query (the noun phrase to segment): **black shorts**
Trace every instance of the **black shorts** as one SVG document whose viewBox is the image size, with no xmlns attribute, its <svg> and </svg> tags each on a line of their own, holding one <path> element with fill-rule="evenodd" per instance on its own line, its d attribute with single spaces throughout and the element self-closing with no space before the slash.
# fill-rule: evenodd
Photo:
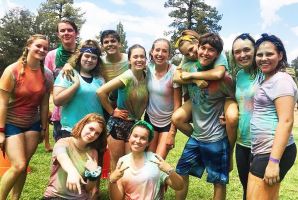
<svg viewBox="0 0 298 200">
<path fill-rule="evenodd" d="M 171 123 L 163 127 L 158 127 L 152 124 L 150 120 L 149 115 L 146 113 L 145 112 L 144 120 L 151 124 L 153 126 L 154 130 L 155 131 L 159 133 L 165 132 L 169 132 L 169 131 L 171 127 Z"/>
<path fill-rule="evenodd" d="M 286 148 L 282 156 L 279 164 L 280 170 L 280 181 L 282 181 L 288 171 L 293 165 L 294 164 L 297 152 L 296 146 L 295 143 L 287 147 Z M 250 169 L 250 171 L 253 175 L 263 179 L 264 178 L 265 170 L 267 166 L 269 159 L 270 155 L 269 153 L 267 154 L 262 154 L 253 156 L 252 159 Z"/>
<path fill-rule="evenodd" d="M 127 143 L 130 135 L 130 131 L 132 127 L 135 123 L 137 121 L 133 120 L 126 120 L 119 118 L 118 118 L 111 116 L 108 121 L 107 124 L 107 130 L 110 135 L 116 140 L 123 140 Z"/>
</svg>

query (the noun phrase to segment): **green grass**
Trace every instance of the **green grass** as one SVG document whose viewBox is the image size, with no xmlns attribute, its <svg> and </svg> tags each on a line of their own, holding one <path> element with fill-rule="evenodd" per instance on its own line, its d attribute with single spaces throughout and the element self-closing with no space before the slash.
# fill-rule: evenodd
<svg viewBox="0 0 298 200">
<path fill-rule="evenodd" d="M 50 168 L 50 160 L 51 154 L 44 151 L 44 145 L 40 144 L 37 150 L 30 163 L 31 173 L 28 174 L 27 179 L 22 195 L 21 199 L 26 200 L 31 200 L 40 199 L 43 195 L 45 189 L 49 178 Z M 206 176 L 202 176 L 204 177 L 201 179 L 190 177 L 190 185 L 187 200 L 195 200 L 199 199 L 206 200 L 212 199 L 213 194 L 213 185 L 206 182 Z M 298 190 L 297 186 L 298 180 L 297 173 L 298 175 L 298 161 L 296 160 L 295 164 L 292 168 L 288 173 L 281 186 L 280 197 L 281 200 L 291 200 L 298 199 Z M 227 186 L 227 199 L 241 199 L 242 195 L 242 188 L 238 176 L 236 167 L 234 161 L 234 170 L 230 174 L 230 182 Z M 183 149 L 185 143 L 187 139 L 182 133 L 178 133 L 176 139 L 176 147 L 172 150 L 168 156 L 167 161 L 174 166 L 176 165 Z M 101 189 L 102 199 L 104 200 L 108 199 L 107 180 L 101 180 Z M 169 188 L 165 196 L 165 199 L 170 200 L 174 199 L 174 191 Z M 296 144 L 298 144 L 298 127 L 295 127 L 294 129 L 296 140 Z"/>
</svg>

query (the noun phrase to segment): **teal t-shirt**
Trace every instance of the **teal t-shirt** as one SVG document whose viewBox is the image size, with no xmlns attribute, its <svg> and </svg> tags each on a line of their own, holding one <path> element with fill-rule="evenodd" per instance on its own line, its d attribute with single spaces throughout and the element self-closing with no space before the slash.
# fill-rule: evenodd
<svg viewBox="0 0 298 200">
<path fill-rule="evenodd" d="M 101 77 L 93 77 L 92 83 L 87 83 L 79 74 L 78 72 L 74 70 L 76 75 L 78 76 L 80 81 L 80 85 L 70 101 L 63 105 L 61 113 L 61 119 L 62 129 L 69 131 L 71 131 L 74 125 L 81 119 L 86 115 L 90 113 L 97 113 L 103 116 L 103 111 L 102 106 L 99 99 L 96 94 L 96 90 L 104 84 L 104 79 Z M 62 78 L 62 73 L 61 71 L 55 81 L 54 86 L 57 86 L 66 88 L 70 87 L 73 83 L 65 78 L 67 77 Z"/>
<path fill-rule="evenodd" d="M 237 74 L 236 77 L 236 90 L 235 94 L 238 105 L 239 111 L 239 118 L 237 134 L 237 144 L 241 145 L 248 148 L 252 148 L 251 147 L 250 121 L 252 116 L 253 108 L 254 96 L 259 84 L 260 80 L 263 76 L 262 72 L 258 72 L 255 77 L 252 77 L 249 73 L 242 69 L 240 69 Z"/>
</svg>

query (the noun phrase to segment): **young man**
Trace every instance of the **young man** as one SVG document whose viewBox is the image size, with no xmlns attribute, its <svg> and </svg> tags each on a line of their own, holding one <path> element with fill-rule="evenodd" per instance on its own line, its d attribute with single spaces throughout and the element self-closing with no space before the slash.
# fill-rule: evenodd
<svg viewBox="0 0 298 200">
<path fill-rule="evenodd" d="M 60 71 L 72 54 L 75 52 L 76 48 L 76 39 L 78 35 L 79 34 L 78 29 L 75 23 L 69 20 L 61 20 L 57 25 L 57 35 L 61 42 L 61 43 L 58 47 L 58 48 L 53 50 L 48 53 L 45 59 L 45 66 L 49 68 L 53 73 L 55 78 L 57 77 Z M 59 134 L 61 129 L 60 118 L 60 111 L 59 107 L 54 106 L 51 118 L 51 121 L 53 121 L 54 131 L 53 129 L 53 134 L 55 141 L 56 141 L 62 137 L 64 137 L 63 135 Z M 46 150 L 48 146 L 46 143 Z"/>
<path fill-rule="evenodd" d="M 232 80 L 229 76 L 225 75 L 223 79 L 216 81 L 209 81 L 206 88 L 201 89 L 194 83 L 186 85 L 191 100 L 192 108 L 193 131 L 185 146 L 184 150 L 177 165 L 176 172 L 184 178 L 184 189 L 176 192 L 176 199 L 186 199 L 189 179 L 189 175 L 192 175 L 201 178 L 201 177 L 206 167 L 208 173 L 207 182 L 213 183 L 214 187 L 214 195 L 213 199 L 225 199 L 226 193 L 226 184 L 228 183 L 229 163 L 229 143 L 228 141 L 225 127 L 220 124 L 219 118 L 222 114 L 224 110 L 225 97 L 233 95 L 232 84 Z M 208 33 L 201 36 L 199 40 L 199 47 L 198 52 L 199 60 L 196 67 L 193 65 L 185 70 L 188 72 L 195 73 L 198 71 L 204 71 L 212 69 L 215 61 L 221 53 L 223 47 L 223 43 L 221 39 L 217 34 Z"/>
</svg>

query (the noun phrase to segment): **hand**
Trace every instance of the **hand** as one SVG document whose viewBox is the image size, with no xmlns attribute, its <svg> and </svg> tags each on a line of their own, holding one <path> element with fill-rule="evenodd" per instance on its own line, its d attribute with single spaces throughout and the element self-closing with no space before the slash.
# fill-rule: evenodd
<svg viewBox="0 0 298 200">
<path fill-rule="evenodd" d="M 181 79 L 183 80 L 187 80 L 192 79 L 192 74 L 190 72 L 186 72 L 184 70 L 181 74 Z"/>
<path fill-rule="evenodd" d="M 62 71 L 62 77 L 66 76 L 66 79 L 70 81 L 71 81 L 71 76 L 75 76 L 74 75 L 73 67 L 68 63 L 66 63 L 63 68 Z"/>
<path fill-rule="evenodd" d="M 168 150 L 170 150 L 174 148 L 175 146 L 175 138 L 176 130 L 171 130 L 170 128 L 170 130 L 167 137 L 166 142 L 166 146 Z"/>
<path fill-rule="evenodd" d="M 113 113 L 113 117 L 115 117 L 119 118 L 124 119 L 124 120 L 128 118 L 128 111 L 127 110 L 123 110 L 116 108 L 115 109 Z"/>
<path fill-rule="evenodd" d="M 78 75 L 76 74 L 72 74 L 74 75 L 69 76 L 71 82 L 74 83 L 75 86 L 76 84 L 77 88 L 80 84 L 80 81 Z"/>
<path fill-rule="evenodd" d="M 182 72 L 182 68 L 180 67 L 181 68 L 176 68 L 175 73 L 174 71 L 173 82 L 180 84 L 188 84 L 192 82 L 190 81 L 184 80 L 181 78 Z"/>
<path fill-rule="evenodd" d="M 219 118 L 220 124 L 224 126 L 225 124 L 226 126 L 226 120 L 224 115 L 221 115 Z"/>
<path fill-rule="evenodd" d="M 85 168 L 91 172 L 92 171 L 97 170 L 98 166 L 97 161 L 91 157 L 87 152 L 86 154 L 88 159 L 87 160 L 86 165 L 85 163 Z"/>
<path fill-rule="evenodd" d="M 117 182 L 121 177 L 123 177 L 125 170 L 126 170 L 130 167 L 129 166 L 125 167 L 121 165 L 123 165 L 123 160 L 110 175 L 110 182 L 113 183 Z"/>
<path fill-rule="evenodd" d="M 170 170 L 174 168 L 172 167 L 166 162 L 165 161 L 163 158 L 156 154 L 155 153 L 155 158 L 156 156 L 157 160 L 149 160 L 152 162 L 158 165 L 159 169 L 164 172 L 166 173 Z"/>
<path fill-rule="evenodd" d="M 264 178 L 263 179 L 267 184 L 272 185 L 278 183 L 279 183 L 280 179 L 279 173 L 280 169 L 279 167 L 279 163 L 274 163 L 269 160 L 268 164 L 265 170 Z"/>
<path fill-rule="evenodd" d="M 204 80 L 193 80 L 193 84 L 194 82 L 198 87 L 202 89 L 208 87 L 208 82 Z"/>
<path fill-rule="evenodd" d="M 66 185 L 67 189 L 73 192 L 79 192 L 77 193 L 81 194 L 81 183 L 83 184 L 87 184 L 83 179 L 81 175 L 75 170 L 75 171 L 68 172 L 67 176 Z"/>
<path fill-rule="evenodd" d="M 2 132 L 0 132 L 0 148 L 3 153 L 4 153 L 5 141 L 5 134 Z"/>
</svg>

